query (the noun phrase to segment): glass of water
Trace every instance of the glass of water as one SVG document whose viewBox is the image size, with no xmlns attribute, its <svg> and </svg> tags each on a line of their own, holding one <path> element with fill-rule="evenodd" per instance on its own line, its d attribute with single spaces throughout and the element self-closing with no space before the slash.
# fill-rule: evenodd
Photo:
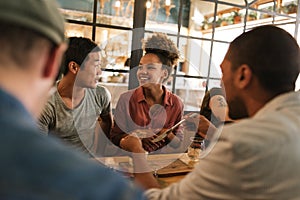
<svg viewBox="0 0 300 200">
<path fill-rule="evenodd" d="M 191 137 L 190 139 L 191 143 L 188 148 L 188 150 L 187 154 L 191 161 L 195 162 L 199 161 L 200 154 L 203 149 L 204 151 L 204 138 L 195 137 Z"/>
</svg>

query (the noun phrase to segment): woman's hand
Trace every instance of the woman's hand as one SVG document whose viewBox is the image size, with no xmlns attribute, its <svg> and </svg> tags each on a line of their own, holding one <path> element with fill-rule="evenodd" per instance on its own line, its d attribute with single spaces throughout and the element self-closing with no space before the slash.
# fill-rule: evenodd
<svg viewBox="0 0 300 200">
<path fill-rule="evenodd" d="M 166 144 L 166 140 L 164 139 L 161 140 L 157 142 L 152 142 L 153 138 L 154 139 L 165 132 L 168 129 L 164 129 L 164 128 L 160 130 L 158 134 L 154 134 L 159 131 L 155 130 L 153 135 L 151 137 L 143 138 L 142 141 L 143 147 L 146 151 L 151 152 L 156 151 L 156 150 L 161 148 L 162 147 Z"/>
<path fill-rule="evenodd" d="M 155 137 L 154 135 L 153 137 L 147 138 L 143 138 L 142 141 L 142 145 L 145 150 L 149 152 L 151 152 L 155 151 L 160 148 L 161 144 L 160 146 L 160 142 L 154 143 L 156 142 L 152 142 L 152 141 Z"/>
</svg>

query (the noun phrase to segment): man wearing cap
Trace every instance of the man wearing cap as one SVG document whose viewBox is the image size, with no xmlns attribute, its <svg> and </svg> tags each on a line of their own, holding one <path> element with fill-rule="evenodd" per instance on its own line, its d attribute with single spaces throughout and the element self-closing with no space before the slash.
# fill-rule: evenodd
<svg viewBox="0 0 300 200">
<path fill-rule="evenodd" d="M 48 97 L 59 67 L 63 54 L 67 47 L 64 41 L 64 21 L 53 0 L 16 0 L 10 1 L 0 0 L 0 7 L 0 98 L 0 156 L 1 160 L 0 171 L 0 199 L 131 199 L 138 199 L 142 198 L 141 192 L 134 188 L 123 179 L 108 169 L 89 161 L 82 154 L 73 152 L 65 147 L 58 141 L 50 137 L 46 137 L 39 133 L 35 120 L 39 115 Z"/>
</svg>

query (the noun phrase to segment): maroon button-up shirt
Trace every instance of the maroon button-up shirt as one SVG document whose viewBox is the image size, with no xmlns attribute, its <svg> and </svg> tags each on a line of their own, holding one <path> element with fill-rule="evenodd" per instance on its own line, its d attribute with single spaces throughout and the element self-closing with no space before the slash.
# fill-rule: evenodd
<svg viewBox="0 0 300 200">
<path fill-rule="evenodd" d="M 119 145 L 121 139 L 135 130 L 140 129 L 151 129 L 160 130 L 163 128 L 170 128 L 182 119 L 183 113 L 183 104 L 181 99 L 177 95 L 173 94 L 169 91 L 163 85 L 164 95 L 163 104 L 159 105 L 157 104 L 149 107 L 146 101 L 145 97 L 143 93 L 143 89 L 141 86 L 136 89 L 128 91 L 122 94 L 119 99 L 116 108 L 114 115 L 115 122 L 113 128 L 111 132 L 111 140 L 115 145 Z M 183 138 L 183 134 L 180 126 L 173 132 L 181 141 Z"/>
</svg>

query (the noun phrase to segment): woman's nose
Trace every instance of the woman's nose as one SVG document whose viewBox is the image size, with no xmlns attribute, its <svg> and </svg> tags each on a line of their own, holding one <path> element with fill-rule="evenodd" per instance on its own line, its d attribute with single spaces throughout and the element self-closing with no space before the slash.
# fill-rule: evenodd
<svg viewBox="0 0 300 200">
<path fill-rule="evenodd" d="M 147 74 L 147 69 L 143 67 L 141 68 L 140 69 L 140 73 L 143 74 Z"/>
</svg>

